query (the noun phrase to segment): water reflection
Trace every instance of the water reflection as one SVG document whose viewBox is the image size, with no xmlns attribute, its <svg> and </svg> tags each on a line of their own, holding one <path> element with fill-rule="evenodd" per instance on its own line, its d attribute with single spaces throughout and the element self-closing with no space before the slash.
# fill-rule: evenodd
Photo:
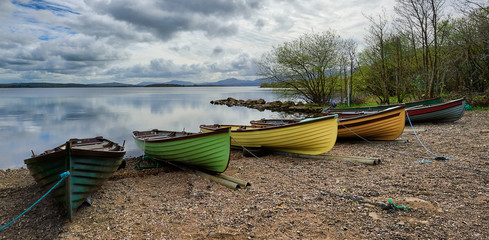
<svg viewBox="0 0 489 240">
<path fill-rule="evenodd" d="M 0 89 L 0 136 L 2 140 L 0 147 L 0 169 L 23 167 L 23 160 L 31 156 L 31 150 L 37 153 L 50 149 L 63 143 L 70 138 L 85 138 L 99 136 L 103 136 L 119 143 L 125 142 L 129 156 L 136 156 L 142 153 L 135 145 L 131 136 L 132 131 L 154 129 L 199 131 L 199 125 L 219 123 L 224 124 L 248 124 L 250 120 L 268 117 L 285 117 L 281 114 L 239 107 L 230 107 L 219 105 L 211 105 L 209 101 L 231 97 L 238 99 L 255 99 L 262 98 L 268 101 L 279 99 L 268 90 L 255 87 L 180 87 L 176 88 L 60 88 L 38 89 Z"/>
</svg>

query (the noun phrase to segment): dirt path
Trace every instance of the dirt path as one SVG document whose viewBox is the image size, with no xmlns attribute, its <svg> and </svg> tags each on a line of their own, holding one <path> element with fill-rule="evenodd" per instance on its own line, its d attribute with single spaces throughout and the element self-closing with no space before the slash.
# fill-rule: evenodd
<svg viewBox="0 0 489 240">
<path fill-rule="evenodd" d="M 398 141 L 384 142 L 338 142 L 330 153 L 335 155 L 376 157 L 382 160 L 382 164 L 373 166 L 347 161 L 302 159 L 276 155 L 263 156 L 259 159 L 243 157 L 241 151 L 233 151 L 229 168 L 225 174 L 249 181 L 253 185 L 246 189 L 232 190 L 193 174 L 170 167 L 155 169 L 138 170 L 132 169 L 137 159 L 129 159 L 127 168 L 119 171 L 97 192 L 92 196 L 93 206 L 83 206 L 79 209 L 73 222 L 66 221 L 63 211 L 54 200 L 48 197 L 21 218 L 0 233 L 0 239 L 284 239 L 465 239 L 483 239 L 489 237 L 489 111 L 470 111 L 460 120 L 454 123 L 420 124 L 415 126 L 422 141 L 433 153 L 454 159 L 443 161 L 422 158 L 431 156 L 419 143 L 411 131 L 406 130 Z M 4 225 L 43 195 L 26 169 L 0 171 L 0 225 Z M 413 208 L 409 210 L 387 211 L 373 205 L 360 203 L 340 197 L 341 194 L 360 198 L 369 202 L 386 204 L 389 198 L 396 204 Z"/>
</svg>

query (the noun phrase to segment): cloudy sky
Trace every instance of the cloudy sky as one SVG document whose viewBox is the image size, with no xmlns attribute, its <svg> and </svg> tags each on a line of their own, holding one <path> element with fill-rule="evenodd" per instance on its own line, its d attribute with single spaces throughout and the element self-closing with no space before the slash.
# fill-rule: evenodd
<svg viewBox="0 0 489 240">
<path fill-rule="evenodd" d="M 351 38 L 362 43 L 368 24 L 363 14 L 372 15 L 379 14 L 384 7 L 389 15 L 395 4 L 395 0 L 248 0 L 76 0 L 0 0 L 0 83 L 21 82 L 70 82 L 85 83 L 118 82 L 135 84 L 141 82 L 165 82 L 173 80 L 191 81 L 196 83 L 222 80 L 228 78 L 252 80 L 258 78 L 252 61 L 279 44 L 295 39 L 303 33 L 320 32 L 333 29 L 343 38 Z"/>
</svg>

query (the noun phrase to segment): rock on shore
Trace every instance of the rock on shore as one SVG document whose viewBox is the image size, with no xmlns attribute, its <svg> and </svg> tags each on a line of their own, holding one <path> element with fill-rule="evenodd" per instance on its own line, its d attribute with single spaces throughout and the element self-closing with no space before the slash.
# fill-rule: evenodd
<svg viewBox="0 0 489 240">
<path fill-rule="evenodd" d="M 226 105 L 230 107 L 235 106 L 242 106 L 259 110 L 259 111 L 268 110 L 278 112 L 305 113 L 320 114 L 323 108 L 319 107 L 306 106 L 301 102 L 285 101 L 283 102 L 279 101 L 275 101 L 267 102 L 263 99 L 251 100 L 252 99 L 244 100 L 238 100 L 231 97 L 226 99 L 214 100 L 210 102 L 211 104 L 222 105 Z"/>
</svg>

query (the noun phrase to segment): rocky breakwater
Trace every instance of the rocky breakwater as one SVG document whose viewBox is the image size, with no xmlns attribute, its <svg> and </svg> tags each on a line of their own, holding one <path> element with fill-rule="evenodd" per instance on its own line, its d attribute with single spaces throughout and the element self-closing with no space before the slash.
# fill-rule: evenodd
<svg viewBox="0 0 489 240">
<path fill-rule="evenodd" d="M 307 106 L 303 104 L 305 103 L 300 102 L 296 103 L 292 101 L 285 101 L 283 102 L 279 101 L 275 101 L 267 102 L 263 99 L 251 100 L 252 99 L 244 100 L 238 100 L 230 97 L 226 99 L 214 100 L 210 102 L 211 104 L 222 105 L 227 105 L 228 107 L 237 106 L 242 106 L 259 110 L 260 111 L 268 110 L 276 112 L 299 113 L 317 114 L 318 115 L 320 114 L 323 108 L 321 107 Z"/>
</svg>

